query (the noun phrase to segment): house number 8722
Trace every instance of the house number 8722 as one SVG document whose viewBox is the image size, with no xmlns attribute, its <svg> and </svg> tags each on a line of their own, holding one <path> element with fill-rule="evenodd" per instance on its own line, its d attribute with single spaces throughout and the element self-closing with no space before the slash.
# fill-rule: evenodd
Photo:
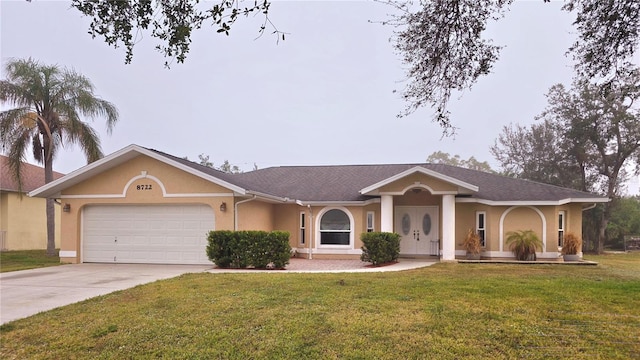
<svg viewBox="0 0 640 360">
<path fill-rule="evenodd" d="M 150 184 L 146 184 L 144 185 L 138 185 L 136 186 L 136 190 L 152 190 L 152 185 Z"/>
</svg>

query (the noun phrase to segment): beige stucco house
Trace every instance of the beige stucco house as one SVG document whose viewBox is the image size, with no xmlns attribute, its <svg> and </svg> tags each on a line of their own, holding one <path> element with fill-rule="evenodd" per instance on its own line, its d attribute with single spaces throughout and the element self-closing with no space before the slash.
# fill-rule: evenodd
<svg viewBox="0 0 640 360">
<path fill-rule="evenodd" d="M 533 229 L 545 245 L 538 258 L 556 259 L 559 255 L 558 244 L 563 234 L 570 231 L 580 235 L 583 211 L 607 198 L 588 193 L 441 164 L 419 164 L 273 167 L 239 174 L 228 174 L 159 151 L 131 145 L 31 192 L 29 196 L 58 198 L 70 211 L 62 214 L 61 262 L 209 263 L 205 253 L 207 231 L 214 230 L 283 230 L 291 233 L 290 243 L 298 256 L 309 258 L 358 258 L 361 253 L 360 234 L 371 231 L 398 232 L 401 236 L 401 256 L 437 256 L 446 261 L 466 254 L 461 244 L 468 230 L 473 228 L 483 239 L 483 258 L 513 257 L 505 245 L 505 233 L 514 230 Z"/>
<path fill-rule="evenodd" d="M 8 167 L 8 158 L 0 154 L 0 250 L 23 250 L 46 249 L 47 243 L 45 203 L 45 199 L 28 197 L 27 193 L 45 184 L 44 177 L 44 168 L 23 162 L 21 175 L 22 185 L 21 192 Z M 60 223 L 61 215 L 59 206 L 55 206 L 56 247 L 60 247 Z M 54 172 L 54 179 L 61 178 L 63 174 Z"/>
</svg>

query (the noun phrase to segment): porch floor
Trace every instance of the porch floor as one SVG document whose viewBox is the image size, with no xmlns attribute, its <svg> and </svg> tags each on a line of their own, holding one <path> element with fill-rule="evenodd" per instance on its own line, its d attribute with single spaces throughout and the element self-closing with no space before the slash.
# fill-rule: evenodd
<svg viewBox="0 0 640 360">
<path fill-rule="evenodd" d="M 597 262 L 585 260 L 573 261 L 569 261 L 565 262 L 562 258 L 556 260 L 552 259 L 545 259 L 533 261 L 519 261 L 512 258 L 511 259 L 507 258 L 482 259 L 478 260 L 469 260 L 462 258 L 458 258 L 460 259 L 456 259 L 458 263 L 476 263 L 499 264 L 514 264 L 523 265 L 527 264 L 536 265 L 562 265 L 585 266 L 596 266 L 599 264 Z"/>
</svg>

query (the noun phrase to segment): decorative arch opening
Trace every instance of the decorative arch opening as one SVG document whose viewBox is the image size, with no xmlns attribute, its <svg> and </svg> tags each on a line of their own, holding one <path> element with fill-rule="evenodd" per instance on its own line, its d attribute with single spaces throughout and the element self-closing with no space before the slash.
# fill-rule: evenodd
<svg viewBox="0 0 640 360">
<path fill-rule="evenodd" d="M 504 252 L 504 221 L 507 215 L 512 211 L 519 208 L 527 208 L 532 210 L 536 212 L 539 216 L 541 220 L 542 224 L 542 238 L 543 246 L 542 250 L 543 254 L 546 250 L 547 238 L 547 227 L 546 220 L 544 215 L 538 208 L 531 206 L 512 206 L 503 212 L 500 218 L 499 227 L 499 248 L 500 252 Z"/>
</svg>

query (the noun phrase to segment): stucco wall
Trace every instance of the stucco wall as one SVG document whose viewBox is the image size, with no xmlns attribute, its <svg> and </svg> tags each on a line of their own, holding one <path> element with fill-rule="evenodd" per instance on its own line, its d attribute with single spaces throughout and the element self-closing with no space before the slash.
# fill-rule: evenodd
<svg viewBox="0 0 640 360">
<path fill-rule="evenodd" d="M 41 198 L 31 198 L 25 195 L 20 197 L 18 193 L 13 193 L 3 192 L 0 196 L 0 230 L 4 232 L 4 244 L 1 244 L 4 250 L 25 250 L 46 249 L 47 245 L 46 214 L 46 200 Z M 59 204 L 54 204 L 55 218 L 55 234 L 56 248 L 60 248 L 60 241 L 61 225 L 60 221 L 61 215 L 61 210 Z"/>
<path fill-rule="evenodd" d="M 476 211 L 486 211 L 486 246 L 483 250 L 487 256 L 490 251 L 493 256 L 511 256 L 506 241 L 507 233 L 511 231 L 532 229 L 542 241 L 546 236 L 546 246 L 544 251 L 547 257 L 552 258 L 557 254 L 558 216 L 558 211 L 566 211 L 566 231 L 581 236 L 582 232 L 582 204 L 572 204 L 560 206 L 491 206 L 473 203 L 456 203 L 456 250 L 463 251 L 462 243 L 469 229 L 475 229 Z M 502 238 L 502 253 L 498 254 L 501 247 L 500 238 Z M 546 232 L 543 233 L 543 223 L 546 223 Z M 502 232 L 501 229 L 501 218 L 502 220 Z"/>
<path fill-rule="evenodd" d="M 476 220 L 475 215 L 479 205 L 472 203 L 456 203 L 455 233 L 456 234 L 455 238 L 456 250 L 461 250 L 465 249 L 462 246 L 464 240 L 469 229 L 475 230 L 476 224 Z M 491 247 L 490 241 L 487 241 L 487 250 Z"/>
<path fill-rule="evenodd" d="M 270 231 L 275 230 L 274 225 L 274 220 L 275 216 L 274 211 L 274 205 L 260 201 L 253 200 L 248 202 L 238 204 L 238 230 L 257 230 Z M 241 201 L 243 199 L 237 199 Z"/>
<path fill-rule="evenodd" d="M 307 212 L 308 208 L 293 204 L 280 204 L 272 206 L 274 217 L 274 221 L 273 230 L 286 231 L 290 233 L 290 245 L 293 249 L 299 247 L 300 236 L 299 231 L 299 215 L 301 211 Z M 308 242 L 310 238 L 309 231 L 309 220 L 307 214 L 307 230 L 306 239 Z"/>
</svg>

